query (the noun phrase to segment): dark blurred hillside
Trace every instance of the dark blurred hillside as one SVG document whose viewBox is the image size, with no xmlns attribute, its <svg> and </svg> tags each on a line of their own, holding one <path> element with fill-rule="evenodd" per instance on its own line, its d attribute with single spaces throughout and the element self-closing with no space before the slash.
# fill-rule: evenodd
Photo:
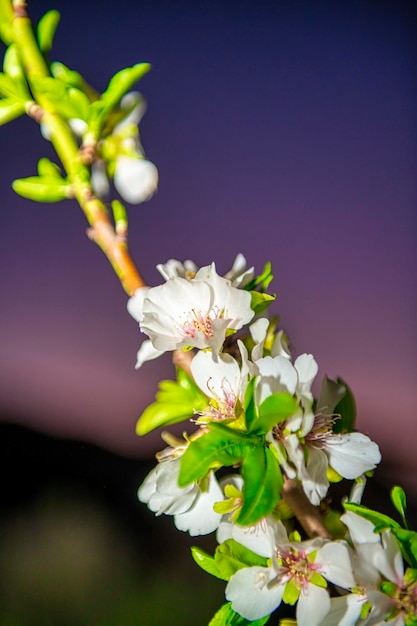
<svg viewBox="0 0 417 626">
<path fill-rule="evenodd" d="M 125 459 L 85 443 L 51 438 L 19 426 L 2 423 L 0 427 L 0 453 L 2 461 L 0 510 L 0 626 L 161 626 L 205 626 L 224 600 L 224 583 L 204 574 L 192 561 L 189 550 L 190 545 L 198 545 L 211 552 L 215 545 L 215 537 L 191 538 L 175 529 L 172 518 L 165 516 L 157 518 L 136 498 L 137 488 L 154 463 Z M 369 481 L 364 502 L 393 515 L 387 488 L 375 481 Z M 347 490 L 345 484 L 338 488 L 343 495 Z"/>
<path fill-rule="evenodd" d="M 172 519 L 164 516 L 157 519 L 136 498 L 137 488 L 153 464 L 124 459 L 85 443 L 55 439 L 18 426 L 0 424 L 0 451 L 2 463 L 0 511 L 0 626 L 90 626 L 187 625 L 206 624 L 223 601 L 224 584 L 204 574 L 192 561 L 188 547 L 197 543 L 210 550 L 214 544 L 214 538 L 192 539 L 175 529 Z"/>
</svg>

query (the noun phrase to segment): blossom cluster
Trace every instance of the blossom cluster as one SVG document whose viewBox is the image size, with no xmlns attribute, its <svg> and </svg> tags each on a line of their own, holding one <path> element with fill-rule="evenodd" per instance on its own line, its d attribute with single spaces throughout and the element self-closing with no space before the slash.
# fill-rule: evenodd
<svg viewBox="0 0 417 626">
<path fill-rule="evenodd" d="M 143 414 L 138 423 L 138 434 L 188 419 L 194 430 L 179 440 L 167 432 L 162 434 L 169 446 L 157 454 L 158 463 L 138 489 L 138 497 L 157 515 L 173 515 L 175 526 L 193 536 L 215 532 L 219 544 L 213 558 L 195 547 L 192 554 L 197 563 L 209 573 L 227 581 L 224 614 L 215 623 L 227 623 L 233 613 L 260 626 L 281 603 L 296 605 L 297 623 L 301 626 L 370 624 L 413 624 L 417 605 L 417 571 L 409 569 L 405 574 L 398 541 L 389 530 L 375 535 L 375 524 L 348 509 L 340 518 L 336 539 L 328 532 L 304 540 L 297 530 L 295 516 L 282 495 L 283 484 L 291 480 L 301 491 L 309 505 L 319 506 L 328 493 L 331 480 L 356 480 L 357 488 L 382 459 L 377 445 L 368 436 L 355 430 L 353 404 L 347 384 L 324 377 L 317 399 L 311 391 L 319 369 L 313 355 L 305 353 L 293 358 L 286 335 L 264 312 L 274 298 L 265 292 L 271 278 L 269 268 L 258 278 L 240 254 L 225 277 L 218 274 L 214 263 L 200 269 L 192 261 L 180 262 L 173 260 L 157 267 L 166 282 L 154 288 L 140 288 L 129 301 L 127 308 L 147 337 L 138 351 L 136 367 L 169 351 L 180 351 L 189 356 L 188 373 L 178 370 L 178 382 L 162 381 L 156 400 Z M 232 468 L 234 472 L 224 475 L 224 467 Z"/>
</svg>

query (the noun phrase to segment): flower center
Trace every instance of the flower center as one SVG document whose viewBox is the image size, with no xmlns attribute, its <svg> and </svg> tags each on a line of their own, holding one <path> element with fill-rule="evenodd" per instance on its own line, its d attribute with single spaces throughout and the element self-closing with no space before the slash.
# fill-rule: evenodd
<svg viewBox="0 0 417 626">
<path fill-rule="evenodd" d="M 217 307 L 213 307 L 207 314 L 195 309 L 191 309 L 191 313 L 186 321 L 182 325 L 180 329 L 181 334 L 185 337 L 195 338 L 198 333 L 202 333 L 207 339 L 212 338 L 214 334 L 212 326 L 212 322 L 216 319 L 224 318 L 224 310 L 221 310 Z"/>
<path fill-rule="evenodd" d="M 407 587 L 398 589 L 398 593 L 396 597 L 396 607 L 398 611 L 403 611 L 406 615 L 410 615 L 414 616 L 417 615 L 417 584 L 415 584 Z"/>
<path fill-rule="evenodd" d="M 311 430 L 306 434 L 305 439 L 306 444 L 317 448 L 321 448 L 325 446 L 326 441 L 333 433 L 332 427 L 335 421 L 334 417 L 325 416 L 320 414 L 315 416 L 313 426 Z"/>
<path fill-rule="evenodd" d="M 312 576 L 319 568 L 319 564 L 313 562 L 308 559 L 308 556 L 304 550 L 297 551 L 293 549 L 283 551 L 277 550 L 276 555 L 280 569 L 278 578 L 282 582 L 290 580 L 300 589 L 305 586 Z"/>
</svg>

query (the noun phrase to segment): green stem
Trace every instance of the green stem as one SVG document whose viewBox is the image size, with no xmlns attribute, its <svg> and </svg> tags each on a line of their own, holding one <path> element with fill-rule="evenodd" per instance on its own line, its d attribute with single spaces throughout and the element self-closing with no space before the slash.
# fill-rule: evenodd
<svg viewBox="0 0 417 626">
<path fill-rule="evenodd" d="M 94 195 L 90 181 L 90 172 L 80 159 L 79 148 L 72 132 L 67 122 L 58 115 L 46 95 L 37 91 L 34 78 L 50 76 L 49 68 L 40 50 L 35 37 L 31 21 L 27 14 L 26 0 L 15 0 L 14 5 L 15 16 L 12 23 L 14 39 L 27 75 L 27 79 L 35 102 L 42 110 L 42 122 L 47 126 L 51 141 L 72 185 L 74 194 L 90 225 L 90 237 L 96 242 L 106 255 L 120 280 L 125 291 L 130 295 L 138 288 L 145 285 L 129 254 L 125 238 L 119 237 L 116 233 L 105 204 Z M 5 2 L 1 0 L 0 10 L 4 10 Z"/>
</svg>

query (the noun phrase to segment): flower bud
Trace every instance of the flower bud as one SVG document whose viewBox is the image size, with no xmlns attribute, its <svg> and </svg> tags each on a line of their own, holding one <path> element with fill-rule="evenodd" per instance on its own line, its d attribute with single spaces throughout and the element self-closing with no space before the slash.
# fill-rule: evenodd
<svg viewBox="0 0 417 626">
<path fill-rule="evenodd" d="M 117 158 L 114 179 L 114 183 L 117 190 L 124 200 L 132 204 L 138 204 L 150 199 L 156 191 L 158 182 L 158 171 L 155 165 L 151 162 L 144 159 L 134 158 L 123 155 Z"/>
</svg>

